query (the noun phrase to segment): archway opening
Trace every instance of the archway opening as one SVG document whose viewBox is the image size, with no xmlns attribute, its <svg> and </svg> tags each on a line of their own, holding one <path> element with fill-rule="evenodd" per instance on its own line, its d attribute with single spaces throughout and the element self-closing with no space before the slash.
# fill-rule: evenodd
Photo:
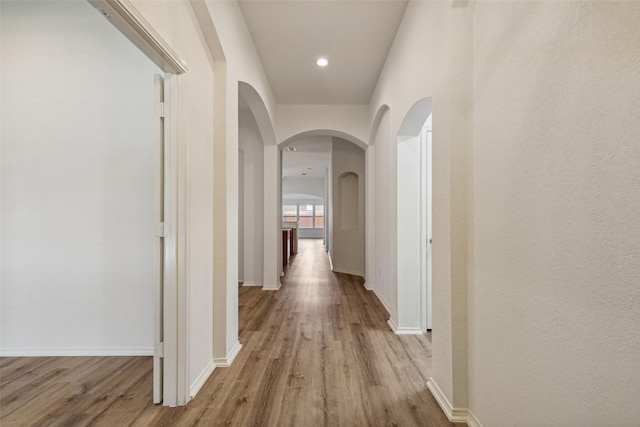
<svg viewBox="0 0 640 427">
<path fill-rule="evenodd" d="M 238 182 L 239 198 L 238 202 L 239 240 L 238 262 L 239 280 L 245 286 L 260 286 L 264 289 L 274 290 L 279 288 L 279 251 L 273 248 L 281 249 L 281 242 L 278 235 L 280 227 L 279 201 L 280 183 L 279 178 L 280 160 L 271 118 L 265 102 L 255 88 L 249 84 L 241 81 L 238 84 L 238 145 L 239 173 Z"/>
<path fill-rule="evenodd" d="M 365 144 L 352 136 L 338 131 L 314 130 L 297 135 L 281 143 L 282 173 L 282 211 L 283 229 L 295 228 L 297 238 L 309 238 L 322 239 L 330 257 L 333 271 L 361 276 L 365 276 L 365 198 L 364 189 L 365 167 Z M 283 258 L 283 266 L 288 265 Z"/>
<path fill-rule="evenodd" d="M 422 98 L 409 109 L 398 132 L 397 141 L 397 256 L 398 309 L 397 329 L 406 333 L 423 333 L 431 330 L 432 294 L 431 290 L 432 194 L 432 168 L 431 161 L 432 123 L 431 98 Z"/>
</svg>

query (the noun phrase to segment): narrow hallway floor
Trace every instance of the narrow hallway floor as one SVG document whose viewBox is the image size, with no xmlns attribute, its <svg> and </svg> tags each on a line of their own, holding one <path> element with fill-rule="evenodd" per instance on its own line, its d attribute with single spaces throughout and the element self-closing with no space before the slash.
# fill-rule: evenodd
<svg viewBox="0 0 640 427">
<path fill-rule="evenodd" d="M 395 336 L 387 325 L 388 314 L 375 295 L 365 289 L 361 277 L 331 272 L 328 257 L 321 240 L 300 240 L 299 251 L 288 266 L 279 292 L 266 292 L 258 288 L 245 287 L 240 290 L 240 342 L 245 346 L 231 368 L 216 369 L 192 404 L 203 409 L 194 419 L 204 425 L 327 426 L 451 426 L 426 387 L 431 365 L 430 341 L 424 336 Z"/>
</svg>

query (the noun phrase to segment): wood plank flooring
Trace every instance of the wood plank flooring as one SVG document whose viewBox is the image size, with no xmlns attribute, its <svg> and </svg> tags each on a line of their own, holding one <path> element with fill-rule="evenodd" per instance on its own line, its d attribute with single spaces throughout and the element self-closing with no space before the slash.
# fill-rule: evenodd
<svg viewBox="0 0 640 427">
<path fill-rule="evenodd" d="M 301 240 L 298 254 L 293 257 L 279 292 L 268 292 L 252 287 L 240 288 L 240 341 L 245 345 L 231 367 L 216 369 L 195 398 L 186 407 L 168 408 L 152 404 L 152 359 L 147 357 L 78 357 L 0 358 L 0 426 L 350 426 L 452 426 L 425 386 L 430 370 L 430 342 L 424 336 L 395 336 L 386 325 L 388 315 L 375 296 L 364 289 L 360 277 L 332 273 L 328 267 L 328 258 L 320 240 Z"/>
</svg>

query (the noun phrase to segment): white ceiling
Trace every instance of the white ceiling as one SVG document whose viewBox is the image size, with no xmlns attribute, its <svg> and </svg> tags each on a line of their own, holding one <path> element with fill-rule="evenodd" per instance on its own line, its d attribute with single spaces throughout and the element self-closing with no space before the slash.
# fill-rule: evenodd
<svg viewBox="0 0 640 427">
<path fill-rule="evenodd" d="M 263 0 L 238 0 L 261 61 L 278 104 L 368 104 L 407 4 L 407 0 L 291 0 L 285 1 Z M 322 68 L 317 66 L 315 62 L 320 55 L 329 59 L 329 66 Z"/>
<path fill-rule="evenodd" d="M 329 167 L 330 161 L 330 145 L 333 138 L 326 136 L 315 136 L 311 137 L 299 138 L 292 144 L 288 147 L 295 147 L 295 151 L 289 151 L 287 147 L 283 149 L 282 168 L 282 173 L 283 179 L 288 179 L 293 178 L 298 179 L 325 178 L 325 170 Z"/>
</svg>

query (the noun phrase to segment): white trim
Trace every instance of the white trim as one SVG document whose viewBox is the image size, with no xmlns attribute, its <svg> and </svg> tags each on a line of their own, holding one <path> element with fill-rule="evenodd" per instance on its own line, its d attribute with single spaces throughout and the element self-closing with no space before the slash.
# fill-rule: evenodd
<svg viewBox="0 0 640 427">
<path fill-rule="evenodd" d="M 156 207 L 154 211 L 154 222 L 160 225 L 162 229 L 155 241 L 154 281 L 155 285 L 154 312 L 154 346 L 158 346 L 164 342 L 162 330 L 164 318 L 163 307 L 164 277 L 164 239 L 169 233 L 168 223 L 164 222 L 164 212 L 165 206 L 164 201 L 166 180 L 164 172 L 167 166 L 164 160 L 165 146 L 168 140 L 165 136 L 164 127 L 164 112 L 166 104 L 164 102 L 165 79 L 164 74 L 154 74 L 154 102 L 161 106 L 162 114 L 158 114 L 155 118 L 157 124 L 162 126 L 162 130 L 158 129 L 155 136 L 157 146 L 154 152 L 156 165 L 154 173 L 154 203 Z M 161 352 L 154 352 L 153 359 L 153 404 L 162 403 L 162 394 L 164 369 L 163 365 L 164 361 Z"/>
<path fill-rule="evenodd" d="M 185 75 L 166 74 L 165 79 L 165 101 L 169 106 L 165 120 L 166 149 L 165 154 L 165 178 L 167 182 L 165 186 L 165 220 L 169 225 L 170 233 L 165 238 L 164 308 L 163 339 L 165 344 L 163 386 L 163 405 L 168 407 L 187 404 L 189 391 L 188 380 L 188 324 L 187 253 L 187 231 L 188 223 L 186 217 L 188 206 L 187 194 L 188 160 L 188 140 L 186 136 L 186 86 Z"/>
<path fill-rule="evenodd" d="M 368 291 L 373 291 L 374 289 L 375 288 L 369 285 L 369 281 L 365 278 L 365 282 L 363 283 L 363 287 Z"/>
<path fill-rule="evenodd" d="M 471 410 L 468 410 L 467 423 L 468 427 L 483 427 L 482 423 L 478 420 L 476 416 L 473 414 Z"/>
<path fill-rule="evenodd" d="M 40 348 L 0 350 L 0 357 L 48 357 L 71 356 L 88 356 L 97 357 L 120 356 L 153 356 L 154 351 L 153 347 L 133 347 L 129 348 Z"/>
<path fill-rule="evenodd" d="M 328 249 L 327 247 L 327 252 L 330 266 L 330 270 L 333 271 L 334 271 L 333 264 L 332 260 L 331 253 Z"/>
<path fill-rule="evenodd" d="M 231 366 L 231 365 L 243 346 L 237 341 L 231 350 L 226 357 L 222 358 L 214 358 L 213 361 L 217 367 L 227 367 Z"/>
<path fill-rule="evenodd" d="M 179 57 L 142 16 L 129 0 L 87 0 L 95 8 L 148 57 L 161 69 L 167 73 L 181 74 L 187 72 L 189 68 L 185 62 Z"/>
<path fill-rule="evenodd" d="M 419 335 L 423 334 L 423 331 L 419 328 L 413 328 L 399 327 L 391 317 L 387 322 L 394 333 L 394 334 L 399 335 Z"/>
<path fill-rule="evenodd" d="M 190 311 L 189 302 L 189 283 L 190 279 L 188 265 L 190 259 L 189 244 L 190 226 L 188 212 L 190 212 L 189 185 L 189 141 L 187 130 L 187 112 L 188 74 L 170 75 L 175 84 L 174 103 L 170 104 L 171 114 L 175 117 L 176 139 L 171 141 L 175 148 L 176 158 L 174 162 L 177 168 L 173 180 L 176 184 L 177 189 L 176 200 L 176 230 L 181 231 L 177 235 L 177 283 L 175 301 L 177 308 L 176 316 L 177 330 L 177 340 L 176 344 L 177 356 L 177 405 L 185 405 L 189 400 L 189 364 L 190 360 L 189 351 L 189 315 Z"/>
<path fill-rule="evenodd" d="M 356 272 L 351 270 L 340 269 L 332 268 L 332 271 L 336 273 L 340 273 L 345 274 L 362 277 L 364 278 L 364 273 L 360 272 Z"/>
<path fill-rule="evenodd" d="M 262 283 L 252 282 L 245 282 L 241 285 L 244 287 L 262 287 L 263 285 Z"/>
<path fill-rule="evenodd" d="M 177 199 L 177 122 L 176 100 L 177 96 L 177 75 L 165 75 L 165 103 L 168 107 L 165 111 L 164 129 L 165 141 L 165 148 L 164 159 L 165 163 L 164 176 L 164 218 L 169 227 L 169 234 L 164 238 L 163 307 L 163 332 L 162 339 L 164 343 L 162 401 L 164 406 L 176 406 L 178 402 L 177 394 L 178 340 L 177 320 L 178 316 L 176 297 L 179 285 L 178 276 L 179 252 L 178 246 Z"/>
<path fill-rule="evenodd" d="M 265 291 L 275 291 L 279 290 L 281 286 L 281 282 L 279 280 L 276 287 L 273 287 L 263 286 L 262 290 Z"/>
<path fill-rule="evenodd" d="M 164 237 L 164 285 L 163 330 L 164 334 L 163 387 L 163 406 L 185 405 L 189 396 L 188 374 L 189 368 L 188 336 L 189 330 L 188 320 L 189 308 L 187 235 L 189 224 L 186 219 L 189 208 L 188 191 L 188 148 L 187 121 L 188 117 L 187 100 L 187 76 L 188 66 L 171 48 L 128 0 L 87 0 L 91 5 L 97 9 L 144 54 L 164 71 L 168 73 L 165 77 L 165 104 L 168 105 L 165 118 L 165 205 L 164 209 L 165 221 L 169 226 L 169 234 Z"/>
<path fill-rule="evenodd" d="M 397 327 L 395 331 L 394 331 L 396 335 L 422 335 L 424 332 L 420 327 L 414 328 L 401 327 Z"/>
<path fill-rule="evenodd" d="M 380 295 L 377 289 L 372 289 L 372 291 L 376 296 L 390 316 L 391 312 L 390 306 L 386 300 Z"/>
<path fill-rule="evenodd" d="M 469 410 L 465 408 L 453 408 L 448 400 L 436 383 L 432 376 L 430 377 L 426 384 L 435 399 L 448 418 L 450 422 L 457 423 L 468 423 Z"/>
<path fill-rule="evenodd" d="M 216 364 L 212 358 L 203 370 L 193 383 L 190 389 L 190 399 L 194 398 L 216 367 Z"/>
</svg>

